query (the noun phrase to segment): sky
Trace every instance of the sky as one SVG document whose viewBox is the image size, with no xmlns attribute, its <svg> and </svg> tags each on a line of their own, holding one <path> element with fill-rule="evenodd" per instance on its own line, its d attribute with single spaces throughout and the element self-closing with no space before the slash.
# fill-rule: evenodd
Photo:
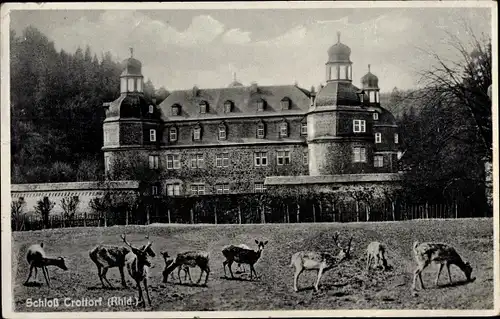
<svg viewBox="0 0 500 319">
<path fill-rule="evenodd" d="M 337 32 L 341 32 L 341 41 L 352 49 L 351 59 L 353 63 L 353 83 L 359 86 L 360 79 L 366 72 L 370 63 L 372 73 L 378 76 L 381 92 L 389 92 L 395 87 L 402 89 L 416 88 L 420 78 L 417 72 L 431 67 L 435 60 L 428 52 L 433 51 L 446 58 L 456 59 L 447 39 L 451 33 L 466 43 L 470 37 L 465 32 L 464 24 L 470 25 L 476 35 L 484 34 L 491 38 L 491 12 L 489 8 L 360 8 L 276 9 L 147 10 L 19 10 L 11 12 L 11 27 L 19 35 L 28 24 L 36 27 L 52 40 L 58 50 L 62 49 L 73 52 L 79 47 L 89 46 L 100 58 L 102 52 L 110 51 L 116 59 L 122 60 L 130 56 L 130 47 L 134 48 L 134 57 L 142 61 L 144 78 L 151 80 L 158 89 L 161 85 L 168 90 L 189 89 L 195 85 L 201 88 L 226 87 L 233 79 L 233 72 L 244 86 L 256 81 L 259 85 L 271 85 L 296 84 L 307 89 L 325 82 L 325 66 L 328 48 L 337 42 Z"/>
</svg>

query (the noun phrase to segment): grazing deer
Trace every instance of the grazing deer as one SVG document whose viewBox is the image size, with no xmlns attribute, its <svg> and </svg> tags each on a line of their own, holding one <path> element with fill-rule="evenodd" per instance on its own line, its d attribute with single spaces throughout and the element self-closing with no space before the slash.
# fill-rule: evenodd
<svg viewBox="0 0 500 319">
<path fill-rule="evenodd" d="M 37 269 L 41 268 L 45 278 L 48 287 L 50 287 L 50 277 L 48 271 L 47 266 L 52 265 L 56 266 L 64 270 L 68 270 L 67 266 L 65 265 L 65 261 L 63 257 L 47 257 L 43 248 L 43 243 L 31 245 L 28 249 L 27 254 L 27 262 L 29 263 L 30 267 L 29 275 L 27 279 L 24 284 L 26 285 L 31 277 L 33 269 L 35 269 L 35 282 L 37 277 Z"/>
<path fill-rule="evenodd" d="M 121 235 L 121 237 L 124 242 L 131 250 L 125 257 L 125 264 L 129 274 L 136 283 L 137 288 L 139 293 L 139 303 L 145 308 L 145 303 L 144 298 L 142 293 L 141 282 L 143 283 L 147 298 L 150 306 L 151 306 L 151 302 L 148 289 L 148 282 L 147 282 L 149 270 L 147 269 L 152 266 L 148 259 L 148 254 L 147 250 L 151 247 L 152 243 L 148 241 L 147 245 L 139 249 L 134 247 L 126 240 L 125 235 Z M 149 235 L 145 238 L 149 239 Z"/>
<path fill-rule="evenodd" d="M 340 248 L 340 252 L 336 256 L 328 252 L 308 251 L 300 251 L 291 256 L 291 260 L 290 267 L 295 267 L 294 284 L 294 289 L 296 293 L 298 291 L 297 284 L 300 274 L 304 271 L 318 270 L 318 274 L 317 279 L 314 285 L 314 289 L 318 292 L 318 286 L 323 273 L 326 271 L 331 269 L 346 259 L 350 258 L 350 252 L 352 237 L 350 239 L 347 248 L 343 248 L 338 242 L 338 233 L 336 233 L 333 238 L 335 244 Z"/>
<path fill-rule="evenodd" d="M 442 243 L 425 242 L 421 243 L 415 240 L 413 247 L 414 256 L 418 266 L 414 273 L 412 289 L 416 290 L 416 278 L 419 277 L 422 289 L 425 289 L 422 279 L 421 273 L 426 267 L 432 263 L 440 265 L 435 281 L 437 287 L 440 274 L 444 265 L 446 265 L 450 284 L 452 284 L 452 280 L 450 272 L 450 265 L 454 264 L 462 270 L 466 277 L 467 281 L 471 281 L 472 266 L 468 262 L 464 262 L 454 248 L 449 245 Z"/>
<path fill-rule="evenodd" d="M 114 288 L 112 284 L 108 280 L 106 276 L 109 268 L 119 268 L 122 286 L 125 288 L 127 287 L 124 274 L 125 260 L 125 256 L 131 251 L 126 247 L 114 245 L 98 245 L 89 252 L 89 255 L 91 259 L 95 264 L 97 268 L 99 278 L 104 288 L 106 288 L 104 281 L 108 284 L 110 288 Z M 151 247 L 147 247 L 146 251 L 150 257 L 155 257 L 155 253 L 153 251 Z M 139 249 L 143 249 L 147 246 L 144 246 Z"/>
<path fill-rule="evenodd" d="M 254 240 L 258 247 L 257 251 L 240 247 L 241 246 L 230 245 L 223 248 L 222 253 L 226 259 L 223 263 L 224 271 L 225 276 L 227 277 L 226 270 L 226 265 L 228 265 L 230 273 L 233 279 L 234 277 L 231 267 L 233 262 L 240 264 L 248 264 L 250 267 L 250 280 L 254 279 L 253 278 L 253 274 L 255 274 L 256 278 L 258 277 L 254 267 L 254 264 L 260 259 L 263 250 L 268 241 L 263 242 Z"/>
<path fill-rule="evenodd" d="M 161 252 L 165 262 L 165 269 L 167 269 L 173 263 L 175 259 L 170 256 L 169 255 L 167 251 L 163 251 L 165 252 Z M 184 265 L 179 266 L 181 267 L 184 272 L 184 280 L 186 280 L 189 272 L 189 270 L 188 266 Z M 171 273 L 172 280 L 175 280 L 173 270 Z"/>
<path fill-rule="evenodd" d="M 367 253 L 367 270 L 368 272 L 373 262 L 377 267 L 382 262 L 383 269 L 387 271 L 388 267 L 387 261 L 385 257 L 386 248 L 384 244 L 376 241 L 374 241 L 369 244 L 366 251 Z"/>
<path fill-rule="evenodd" d="M 245 273 L 245 269 L 243 265 L 239 263 L 237 265 L 238 269 L 236 271 L 237 275 L 239 273 Z M 244 244 L 234 245 L 241 248 L 250 250 L 251 248 L 248 246 Z M 231 245 L 228 245 L 223 248 L 224 249 L 225 249 L 229 247 Z"/>
<path fill-rule="evenodd" d="M 196 284 L 199 284 L 202 278 L 203 273 L 206 272 L 205 284 L 206 286 L 210 272 L 209 261 L 209 253 L 204 251 L 186 251 L 188 252 L 179 253 L 171 264 L 164 269 L 163 274 L 163 283 L 167 283 L 168 279 L 168 275 L 172 273 L 178 267 L 178 273 L 179 283 L 182 283 L 180 273 L 181 269 L 188 275 L 191 283 L 193 283 L 190 275 L 189 268 L 199 267 L 201 271 L 200 276 Z"/>
</svg>

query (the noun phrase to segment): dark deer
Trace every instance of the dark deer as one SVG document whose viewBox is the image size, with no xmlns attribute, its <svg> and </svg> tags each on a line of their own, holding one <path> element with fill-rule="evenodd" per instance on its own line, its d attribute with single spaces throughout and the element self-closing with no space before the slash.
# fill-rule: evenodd
<svg viewBox="0 0 500 319">
<path fill-rule="evenodd" d="M 128 288 L 127 287 L 124 274 L 125 260 L 125 256 L 131 251 L 127 247 L 114 245 L 98 245 L 89 252 L 89 256 L 96 266 L 98 271 L 98 275 L 101 282 L 104 288 L 106 288 L 105 281 L 109 286 L 110 288 L 114 288 L 112 284 L 108 280 L 106 276 L 109 268 L 119 268 L 121 280 L 121 283 L 124 288 Z M 151 247 L 145 249 L 149 256 L 155 257 L 155 253 L 153 251 Z M 143 246 L 139 249 L 145 248 L 147 246 Z"/>
<path fill-rule="evenodd" d="M 147 250 L 151 248 L 152 243 L 148 241 L 147 245 L 139 249 L 134 247 L 126 240 L 125 235 L 121 235 L 121 237 L 124 242 L 131 250 L 125 257 L 125 265 L 128 271 L 129 275 L 133 278 L 136 283 L 139 295 L 139 304 L 145 307 L 145 303 L 142 291 L 141 282 L 144 286 L 149 305 L 151 306 L 151 302 L 148 289 L 148 280 L 149 267 L 151 267 L 151 263 L 148 259 L 148 254 Z M 150 239 L 148 236 L 146 238 Z M 153 257 L 155 256 L 153 252 Z"/>
<path fill-rule="evenodd" d="M 189 268 L 199 267 L 201 271 L 200 276 L 196 284 L 200 284 L 204 271 L 206 274 L 206 276 L 204 285 L 208 284 L 207 283 L 210 271 L 209 262 L 209 253 L 204 251 L 186 251 L 188 252 L 179 253 L 174 260 L 169 266 L 166 266 L 163 272 L 163 283 L 167 283 L 169 275 L 178 267 L 178 273 L 179 283 L 183 284 L 182 283 L 180 273 L 182 268 L 189 277 L 191 283 L 193 283 L 190 275 Z"/>
<path fill-rule="evenodd" d="M 412 289 L 416 290 L 416 279 L 419 278 L 422 289 L 425 289 L 421 274 L 424 269 L 432 263 L 440 265 L 435 281 L 437 287 L 439 278 L 442 269 L 446 264 L 450 284 L 452 284 L 452 280 L 450 272 L 450 265 L 454 264 L 462 270 L 466 277 L 467 281 L 472 281 L 471 276 L 472 268 L 469 262 L 464 262 L 460 256 L 452 246 L 442 243 L 425 242 L 421 243 L 416 240 L 413 245 L 413 253 L 418 266 L 414 273 Z"/>
<path fill-rule="evenodd" d="M 255 240 L 258 247 L 256 251 L 249 249 L 243 248 L 239 246 L 234 245 L 230 245 L 223 248 L 222 253 L 226 259 L 223 263 L 224 273 L 227 278 L 226 269 L 226 265 L 228 265 L 231 276 L 234 280 L 234 276 L 231 267 L 234 261 L 239 264 L 248 264 L 250 267 L 250 280 L 254 279 L 252 278 L 254 273 L 257 279 L 258 277 L 254 267 L 255 263 L 260 259 L 263 250 L 268 241 L 263 242 Z"/>
<path fill-rule="evenodd" d="M 350 252 L 352 237 L 350 239 L 347 248 L 342 247 L 338 242 L 338 234 L 337 232 L 333 238 L 334 242 L 341 251 L 336 255 L 329 252 L 307 251 L 301 251 L 292 255 L 291 260 L 290 267 L 295 267 L 294 284 L 294 290 L 298 292 L 297 283 L 300 274 L 304 271 L 318 270 L 318 274 L 317 279 L 314 285 L 314 289 L 317 291 L 319 290 L 318 286 L 323 273 L 335 267 L 342 262 L 350 257 Z"/>
<path fill-rule="evenodd" d="M 41 268 L 45 278 L 48 287 L 50 287 L 50 277 L 48 271 L 47 266 L 52 265 L 64 270 L 68 270 L 67 266 L 65 265 L 65 261 L 63 257 L 47 257 L 43 248 L 43 243 L 31 245 L 28 249 L 27 254 L 27 260 L 30 267 L 29 275 L 27 279 L 24 284 L 28 284 L 29 280 L 31 277 L 33 269 L 35 269 L 35 282 L 37 277 L 37 269 Z"/>
<path fill-rule="evenodd" d="M 165 252 L 161 252 L 165 262 L 165 269 L 166 269 L 171 265 L 172 265 L 175 260 L 176 259 L 170 256 L 169 255 L 167 251 L 163 251 Z M 184 272 L 184 280 L 187 280 L 187 278 L 189 271 L 189 267 L 185 265 L 180 266 Z M 175 280 L 173 270 L 171 273 L 172 280 Z"/>
</svg>

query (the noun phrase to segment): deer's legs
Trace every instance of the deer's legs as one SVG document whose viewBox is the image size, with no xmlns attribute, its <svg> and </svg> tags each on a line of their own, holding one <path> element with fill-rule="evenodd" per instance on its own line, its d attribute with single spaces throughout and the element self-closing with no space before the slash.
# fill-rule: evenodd
<svg viewBox="0 0 500 319">
<path fill-rule="evenodd" d="M 252 280 L 253 276 L 252 277 L 252 273 L 255 274 L 256 280 L 258 277 L 258 276 L 256 272 L 253 264 L 250 264 L 250 280 Z"/>
<path fill-rule="evenodd" d="M 125 280 L 124 272 L 124 268 L 123 267 L 119 267 L 119 268 L 121 279 L 122 286 L 125 288 L 127 288 L 127 284 Z"/>
<path fill-rule="evenodd" d="M 298 290 L 297 285 L 298 279 L 303 270 L 303 268 L 296 268 L 295 274 L 294 277 L 294 291 L 297 292 Z"/>
<path fill-rule="evenodd" d="M 371 254 L 368 253 L 367 256 L 367 272 L 369 271 L 371 264 Z"/>
<path fill-rule="evenodd" d="M 226 259 L 225 264 L 227 264 L 232 278 L 234 278 L 234 275 L 231 268 L 233 261 L 227 261 Z"/>
<path fill-rule="evenodd" d="M 181 268 L 179 265 L 178 270 L 178 275 L 179 283 L 182 283 L 180 274 L 182 266 Z M 186 273 L 185 273 L 185 277 L 186 277 Z M 186 278 L 184 279 L 186 280 Z M 184 271 L 185 272 L 185 269 Z"/>
<path fill-rule="evenodd" d="M 186 278 L 186 273 L 189 279 L 191 284 L 193 284 L 192 277 L 191 278 L 189 267 L 187 267 L 184 269 L 185 273 L 185 280 Z"/>
<path fill-rule="evenodd" d="M 417 276 L 419 279 L 423 290 L 424 288 L 425 290 L 421 276 L 421 273 L 425 267 L 426 266 L 418 266 L 416 270 L 414 271 L 414 275 L 412 288 L 415 290 L 416 288 L 416 284 Z"/>
<path fill-rule="evenodd" d="M 100 265 L 96 264 L 96 265 L 98 271 L 98 275 L 101 282 L 104 288 L 106 287 L 106 286 L 102 278 L 102 269 Z"/>
<path fill-rule="evenodd" d="M 50 287 L 50 281 L 48 273 L 48 269 L 47 271 L 46 266 L 42 266 L 42 270 L 46 281 L 48 287 Z"/>
<path fill-rule="evenodd" d="M 36 283 L 37 280 L 38 272 L 38 268 L 36 267 L 34 267 L 35 274 L 34 275 L 34 279 Z"/>
<path fill-rule="evenodd" d="M 145 290 L 149 305 L 151 306 L 151 301 L 148 289 L 147 277 L 146 279 L 145 277 L 143 281 Z"/>
<path fill-rule="evenodd" d="M 452 281 L 450 270 L 450 264 L 448 263 L 446 264 L 449 278 L 450 284 L 454 283 Z"/>
<path fill-rule="evenodd" d="M 102 280 L 103 278 L 105 282 L 112 288 L 114 288 L 114 287 L 108 280 L 106 276 L 108 269 L 107 267 L 103 267 L 101 277 L 102 275 Z"/>
<path fill-rule="evenodd" d="M 30 269 L 28 277 L 25 282 L 26 285 L 29 281 L 29 278 L 30 280 L 32 274 L 33 268 L 35 268 L 33 265 L 33 264 L 30 265 Z M 36 274 L 35 276 L 35 281 L 36 279 Z"/>
<path fill-rule="evenodd" d="M 321 265 L 318 271 L 318 275 L 317 280 L 314 286 L 315 290 L 318 291 L 318 288 L 321 277 L 322 276 L 324 267 Z"/>
<path fill-rule="evenodd" d="M 435 284 L 437 287 L 438 283 L 439 277 L 442 270 L 444 266 L 444 264 L 440 264 L 439 269 L 437 273 L 437 275 L 435 280 Z"/>
<path fill-rule="evenodd" d="M 209 277 L 210 269 L 208 265 L 207 265 L 205 270 L 206 274 L 205 285 L 207 285 L 208 277 Z"/>
<path fill-rule="evenodd" d="M 139 296 L 139 304 L 142 304 L 143 307 L 145 307 L 145 302 L 143 297 L 142 290 L 140 283 L 140 281 L 136 281 L 136 285 L 138 290 Z"/>
</svg>

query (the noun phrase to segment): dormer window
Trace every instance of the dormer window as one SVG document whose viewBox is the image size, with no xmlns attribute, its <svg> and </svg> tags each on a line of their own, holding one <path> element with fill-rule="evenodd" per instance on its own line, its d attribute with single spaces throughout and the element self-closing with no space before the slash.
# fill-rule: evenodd
<svg viewBox="0 0 500 319">
<path fill-rule="evenodd" d="M 287 97 L 286 97 L 281 100 L 281 109 L 284 110 L 289 110 L 291 107 L 291 100 Z"/>
<path fill-rule="evenodd" d="M 263 122 L 259 122 L 257 125 L 257 138 L 262 139 L 265 137 L 265 127 Z"/>
<path fill-rule="evenodd" d="M 201 128 L 198 124 L 198 126 L 195 126 L 193 130 L 193 140 L 197 141 L 201 140 Z"/>
<path fill-rule="evenodd" d="M 232 110 L 232 108 L 233 104 L 231 100 L 230 102 L 229 100 L 224 103 L 224 112 L 226 113 L 230 113 Z"/>
<path fill-rule="evenodd" d="M 263 99 L 256 101 L 257 111 L 260 112 L 264 111 L 265 107 L 265 102 Z"/>
<path fill-rule="evenodd" d="M 208 109 L 208 103 L 205 101 L 201 101 L 199 105 L 200 109 L 200 113 L 203 113 L 201 114 L 207 113 Z"/>
<path fill-rule="evenodd" d="M 379 115 L 378 112 L 374 112 L 376 113 L 373 113 L 373 120 L 378 120 L 379 119 Z"/>
<path fill-rule="evenodd" d="M 356 133 L 362 133 L 366 132 L 366 124 L 365 120 L 353 120 L 353 132 Z"/>
<path fill-rule="evenodd" d="M 394 133 L 394 143 L 397 144 L 399 143 L 399 137 L 398 133 Z"/>
<path fill-rule="evenodd" d="M 153 105 L 149 105 L 149 112 L 150 114 L 154 113 L 154 106 Z"/>
<path fill-rule="evenodd" d="M 177 128 L 173 127 L 171 129 L 170 127 L 169 133 L 169 137 L 170 141 L 175 142 L 173 141 L 177 141 Z"/>
<path fill-rule="evenodd" d="M 180 113 L 180 107 L 181 109 L 180 105 L 176 104 L 175 103 L 172 107 L 171 111 L 173 117 L 174 116 L 178 116 Z"/>
<path fill-rule="evenodd" d="M 377 144 L 382 142 L 382 136 L 380 132 L 376 132 L 375 135 L 375 143 L 377 143 Z"/>
<path fill-rule="evenodd" d="M 226 127 L 225 124 L 221 123 L 219 126 L 218 131 L 219 140 L 225 140 L 227 137 Z"/>
<path fill-rule="evenodd" d="M 301 135 L 306 136 L 307 136 L 307 123 L 301 123 Z"/>
<path fill-rule="evenodd" d="M 288 135 L 288 124 L 286 122 L 282 122 L 280 125 L 280 137 L 287 137 Z"/>
</svg>

